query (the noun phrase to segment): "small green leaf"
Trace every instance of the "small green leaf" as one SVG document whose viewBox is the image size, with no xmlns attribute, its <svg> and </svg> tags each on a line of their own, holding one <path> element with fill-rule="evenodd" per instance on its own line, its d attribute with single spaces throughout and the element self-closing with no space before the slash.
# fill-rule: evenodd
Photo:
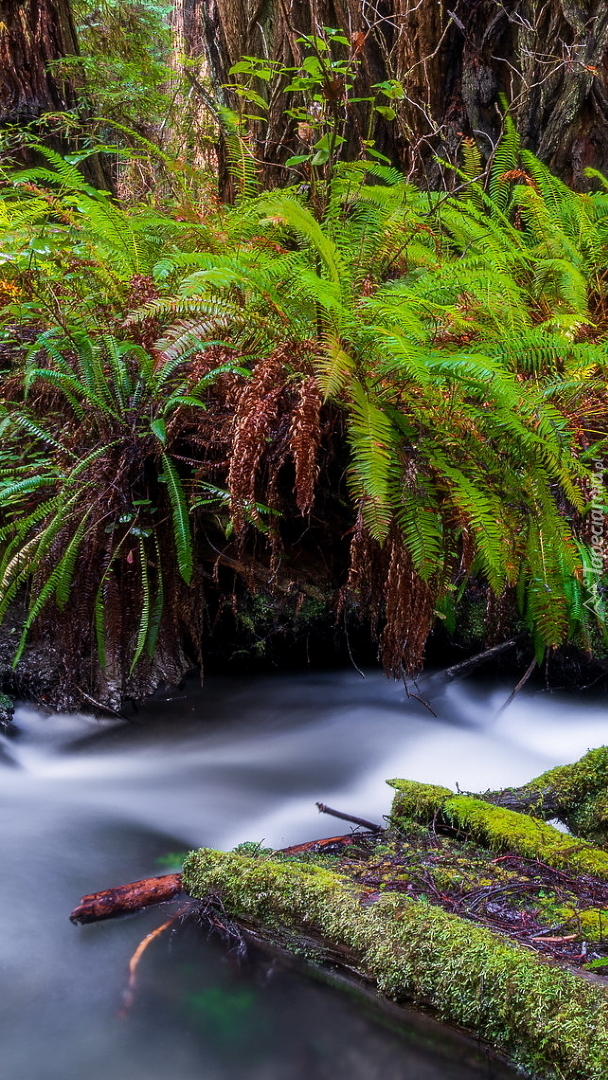
<svg viewBox="0 0 608 1080">
<path fill-rule="evenodd" d="M 157 418 L 151 421 L 150 426 L 152 431 L 164 446 L 166 443 L 166 425 L 164 420 L 160 418 Z"/>
<path fill-rule="evenodd" d="M 305 58 L 302 65 L 303 70 L 311 75 L 315 78 L 318 79 L 322 77 L 322 69 L 319 60 L 314 56 L 310 56 Z"/>
<path fill-rule="evenodd" d="M 388 157 L 372 147 L 367 146 L 367 154 L 371 157 L 375 159 L 379 160 L 385 163 L 390 164 L 390 160 Z"/>
<path fill-rule="evenodd" d="M 397 114 L 393 108 L 388 106 L 375 106 L 375 111 L 384 117 L 389 120 L 394 120 Z"/>
</svg>

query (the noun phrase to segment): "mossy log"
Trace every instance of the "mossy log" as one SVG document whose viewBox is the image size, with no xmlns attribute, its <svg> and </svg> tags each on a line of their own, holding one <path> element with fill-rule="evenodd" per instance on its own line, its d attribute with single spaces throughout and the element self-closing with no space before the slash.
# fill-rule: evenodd
<svg viewBox="0 0 608 1080">
<path fill-rule="evenodd" d="M 546 820 L 556 818 L 563 822 L 574 835 L 582 837 L 599 846 L 608 846 L 608 747 L 603 746 L 590 751 L 575 763 L 553 768 L 521 787 L 484 793 L 484 800 L 512 810 Z"/>
<path fill-rule="evenodd" d="M 392 780 L 388 783 L 398 790 L 393 804 L 392 819 L 396 825 L 412 820 L 423 822 L 431 821 L 455 827 L 484 846 L 496 851 L 510 851 L 525 857 L 539 859 L 551 868 L 568 870 L 574 875 L 589 875 L 608 883 L 608 852 L 596 848 L 587 841 L 561 832 L 544 822 L 469 795 L 456 795 L 448 789 L 405 780 Z"/>
<path fill-rule="evenodd" d="M 391 1000 L 419 1003 L 433 1009 L 440 1018 L 465 1027 L 534 1076 L 549 1080 L 604 1080 L 608 1075 L 608 981 L 594 972 L 608 972 L 608 853 L 525 815 L 435 786 L 399 780 L 388 781 L 396 789 L 389 828 L 384 836 L 352 837 L 351 849 L 338 856 L 286 857 L 269 851 L 225 854 L 205 848 L 188 855 L 181 879 L 187 894 L 205 901 L 218 897 L 225 913 L 281 942 L 301 936 L 317 942 L 322 954 L 340 957 Z"/>
<path fill-rule="evenodd" d="M 228 917 L 283 947 L 306 948 L 372 983 L 389 999 L 424 1004 L 442 1019 L 463 1026 L 533 1076 L 548 1080 L 607 1080 L 608 1061 L 608 853 L 583 838 L 562 833 L 542 819 L 557 811 L 589 832 L 602 829 L 592 814 L 606 796 L 608 748 L 599 748 L 572 765 L 551 770 L 521 789 L 479 797 L 402 779 L 387 781 L 395 790 L 388 830 L 330 838 L 275 851 L 246 843 L 228 854 L 204 848 L 189 855 L 181 873 L 85 897 L 72 916 L 74 921 L 89 921 L 125 911 L 124 896 L 138 892 L 136 907 L 166 899 L 162 889 L 170 881 L 170 896 L 182 890 L 202 903 L 197 916 L 213 921 L 214 904 L 220 902 L 222 928 Z M 509 796 L 526 813 L 501 805 Z"/>
<path fill-rule="evenodd" d="M 422 901 L 387 892 L 370 906 L 362 906 L 361 897 L 348 879 L 318 866 L 280 863 L 202 849 L 189 855 L 184 867 L 184 884 L 191 896 L 203 898 L 219 893 L 225 908 L 234 916 L 269 927 L 285 927 L 304 931 L 352 953 L 362 974 L 373 979 L 381 992 L 393 1000 L 418 1002 L 433 1007 L 440 1017 L 470 1029 L 534 1074 L 565 1080 L 604 1080 L 608 1072 L 608 992 L 575 974 L 551 965 L 531 952 L 490 931 Z"/>
</svg>

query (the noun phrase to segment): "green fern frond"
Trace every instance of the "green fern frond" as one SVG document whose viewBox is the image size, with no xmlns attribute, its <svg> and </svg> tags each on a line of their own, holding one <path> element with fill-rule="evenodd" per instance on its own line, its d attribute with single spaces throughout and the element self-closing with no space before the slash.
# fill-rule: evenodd
<svg viewBox="0 0 608 1080">
<path fill-rule="evenodd" d="M 361 508 L 364 520 L 372 536 L 381 542 L 387 535 L 392 517 L 390 494 L 391 481 L 395 466 L 395 433 L 392 425 L 386 414 L 371 401 L 365 390 L 357 380 L 352 379 L 349 388 L 351 407 L 349 419 L 349 432 L 352 455 L 351 485 L 357 498 L 361 500 Z"/>
<path fill-rule="evenodd" d="M 150 590 L 147 555 L 143 538 L 139 537 L 139 555 L 141 578 L 142 600 L 141 613 L 136 644 L 128 674 L 132 674 L 143 652 L 148 639 L 151 613 Z"/>
<path fill-rule="evenodd" d="M 165 480 L 168 489 L 172 512 L 174 541 L 179 572 L 186 584 L 190 584 L 193 571 L 193 555 L 191 531 L 186 501 L 182 484 L 171 458 L 164 452 L 161 457 Z"/>
</svg>

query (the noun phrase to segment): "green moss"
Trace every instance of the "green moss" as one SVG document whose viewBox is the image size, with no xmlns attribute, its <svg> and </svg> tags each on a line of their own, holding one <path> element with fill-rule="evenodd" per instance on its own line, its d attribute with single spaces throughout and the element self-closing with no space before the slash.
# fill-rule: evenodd
<svg viewBox="0 0 608 1080">
<path fill-rule="evenodd" d="M 394 824 L 398 824 L 415 820 L 429 823 L 441 810 L 445 801 L 453 796 L 453 792 L 449 788 L 400 779 L 394 779 L 386 781 L 390 786 L 396 789 L 397 793 L 392 801 L 391 820 Z"/>
<path fill-rule="evenodd" d="M 491 805 L 479 799 L 467 796 L 456 796 L 444 802 L 442 812 L 445 819 L 461 828 L 481 842 L 496 850 L 511 850 L 525 857 L 540 859 L 548 865 L 560 869 L 567 868 L 576 873 L 585 873 L 604 880 L 608 880 L 608 853 L 595 848 L 587 842 L 563 833 L 551 826 L 526 815 Z"/>
<path fill-rule="evenodd" d="M 440 893 L 444 893 L 457 891 L 467 880 L 461 871 L 455 868 L 443 866 L 437 867 L 429 867 L 428 871 L 433 880 L 435 886 Z M 485 884 L 480 880 L 479 885 Z"/>
<path fill-rule="evenodd" d="M 538 859 L 550 866 L 559 869 L 567 868 L 576 873 L 586 873 L 608 882 L 608 853 L 594 847 L 585 840 L 576 839 L 533 817 L 496 806 L 471 796 L 455 795 L 445 788 L 402 780 L 390 780 L 389 784 L 398 791 L 393 800 L 391 820 L 397 827 L 406 826 L 411 818 L 423 821 L 436 820 L 457 826 L 480 843 L 494 850 L 508 850 L 525 857 Z"/>
<path fill-rule="evenodd" d="M 524 795 L 537 795 L 540 813 L 543 795 L 552 793 L 551 804 L 557 803 L 559 807 L 559 816 L 577 835 L 581 835 L 595 843 L 604 844 L 608 841 L 608 747 L 603 746 L 590 751 L 576 763 L 556 767 L 547 771 L 521 789 Z"/>
<path fill-rule="evenodd" d="M 591 942 L 605 942 L 608 938 L 608 911 L 597 909 L 588 909 L 580 911 L 570 911 L 570 915 L 567 921 L 566 929 L 570 932 L 578 932 L 579 939 Z"/>
<path fill-rule="evenodd" d="M 559 766 L 547 771 L 525 786 L 522 790 L 533 792 L 537 790 L 551 789 L 555 790 L 561 803 L 567 806 L 574 807 L 589 796 L 598 793 L 605 793 L 608 787 L 608 747 L 603 746 L 590 751 L 577 762 L 567 765 Z"/>
<path fill-rule="evenodd" d="M 395 1000 L 408 999 L 431 1004 L 442 1018 L 464 1025 L 510 1055 L 524 1067 L 555 1080 L 604 1080 L 608 1074 L 608 993 L 579 977 L 548 964 L 532 953 L 487 930 L 430 905 L 395 893 L 383 894 L 375 904 L 362 908 L 356 888 L 346 879 L 319 867 L 264 861 L 202 849 L 189 855 L 184 865 L 184 887 L 195 898 L 219 892 L 228 911 L 238 917 L 273 926 L 308 930 L 354 954 L 360 971 L 376 980 L 379 989 Z"/>
</svg>

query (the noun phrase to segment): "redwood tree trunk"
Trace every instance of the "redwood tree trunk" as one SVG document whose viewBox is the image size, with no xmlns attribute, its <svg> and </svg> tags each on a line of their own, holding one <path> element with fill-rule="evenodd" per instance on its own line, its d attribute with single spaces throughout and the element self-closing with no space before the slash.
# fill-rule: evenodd
<svg viewBox="0 0 608 1080">
<path fill-rule="evenodd" d="M 48 72 L 48 65 L 53 61 L 77 51 L 75 30 L 68 0 L 0 0 L 0 124 L 24 124 L 37 119 L 45 112 L 67 110 L 75 104 L 70 85 Z"/>
<path fill-rule="evenodd" d="M 72 110 L 76 104 L 74 88 L 69 80 L 49 70 L 49 65 L 65 56 L 78 54 L 78 48 L 70 0 L 0 0 L 0 127 L 31 124 L 43 119 L 46 114 Z M 112 186 L 107 163 L 98 155 L 94 155 L 81 163 L 80 167 L 90 181 L 101 187 Z M 39 138 L 62 153 L 74 148 L 62 137 L 43 133 L 41 128 Z M 21 151 L 20 157 L 27 163 L 28 153 Z"/>
<path fill-rule="evenodd" d="M 364 97 L 373 83 L 395 77 L 402 82 L 406 95 L 398 105 L 398 119 L 390 125 L 377 117 L 374 132 L 376 145 L 419 182 L 438 184 L 441 170 L 434 157 L 457 159 L 461 136 L 474 136 L 483 155 L 488 158 L 502 130 L 502 101 L 506 99 L 526 145 L 568 182 L 584 188 L 586 165 L 608 172 L 608 5 L 602 0 L 439 0 L 385 0 L 373 5 L 369 0 L 203 0 L 182 0 L 190 10 L 185 32 L 191 39 L 190 52 L 204 49 L 215 93 L 221 99 L 230 66 L 243 55 L 265 56 L 289 65 L 299 62 L 301 51 L 297 36 L 328 26 L 342 29 L 349 36 L 366 33 L 358 91 Z M 260 157 L 273 165 L 266 170 L 267 183 L 277 174 L 276 165 L 298 150 L 295 128 L 284 118 L 285 99 L 279 93 L 270 100 L 270 124 L 264 140 L 257 147 Z M 354 126 L 366 124 L 365 106 L 356 106 Z"/>
</svg>

